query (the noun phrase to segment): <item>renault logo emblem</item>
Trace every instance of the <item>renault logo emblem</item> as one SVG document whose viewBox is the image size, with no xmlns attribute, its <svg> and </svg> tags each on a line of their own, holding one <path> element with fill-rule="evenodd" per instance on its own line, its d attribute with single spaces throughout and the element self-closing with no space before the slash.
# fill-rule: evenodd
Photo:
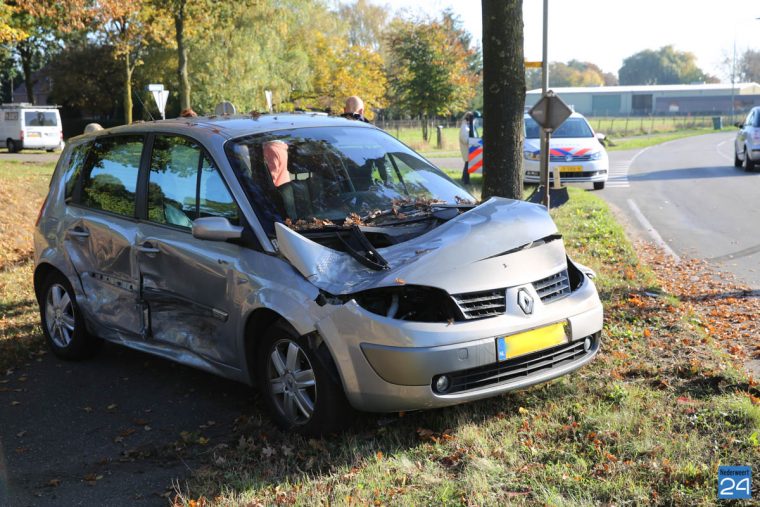
<svg viewBox="0 0 760 507">
<path fill-rule="evenodd" d="M 527 315 L 531 315 L 533 312 L 534 302 L 532 296 L 525 289 L 521 289 L 518 291 L 517 300 L 518 304 L 523 311 Z"/>
</svg>

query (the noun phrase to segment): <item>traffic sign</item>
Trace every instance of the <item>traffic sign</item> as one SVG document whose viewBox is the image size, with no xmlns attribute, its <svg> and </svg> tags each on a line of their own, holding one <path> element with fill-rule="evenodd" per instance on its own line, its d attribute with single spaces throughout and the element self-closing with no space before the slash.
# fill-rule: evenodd
<svg viewBox="0 0 760 507">
<path fill-rule="evenodd" d="M 557 129 L 572 113 L 571 109 L 553 90 L 548 90 L 536 104 L 529 110 L 528 114 L 547 132 L 551 132 Z"/>
<path fill-rule="evenodd" d="M 156 103 L 158 109 L 161 114 L 163 119 L 165 119 L 165 108 L 169 92 L 170 91 L 162 89 L 160 90 L 152 90 L 151 92 L 153 96 Z"/>
<path fill-rule="evenodd" d="M 542 61 L 525 61 L 523 65 L 527 68 L 540 68 L 544 65 Z"/>
</svg>

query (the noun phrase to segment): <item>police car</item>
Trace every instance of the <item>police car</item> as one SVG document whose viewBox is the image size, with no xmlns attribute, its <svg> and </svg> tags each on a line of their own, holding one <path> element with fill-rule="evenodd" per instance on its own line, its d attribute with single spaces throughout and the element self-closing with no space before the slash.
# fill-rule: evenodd
<svg viewBox="0 0 760 507">
<path fill-rule="evenodd" d="M 585 117 L 578 113 L 573 113 L 552 135 L 550 146 L 550 180 L 553 181 L 553 174 L 559 169 L 561 183 L 592 182 L 595 190 L 603 189 L 608 178 L 609 166 L 608 154 Z M 524 119 L 524 183 L 540 183 L 540 126 L 526 113 Z"/>
</svg>

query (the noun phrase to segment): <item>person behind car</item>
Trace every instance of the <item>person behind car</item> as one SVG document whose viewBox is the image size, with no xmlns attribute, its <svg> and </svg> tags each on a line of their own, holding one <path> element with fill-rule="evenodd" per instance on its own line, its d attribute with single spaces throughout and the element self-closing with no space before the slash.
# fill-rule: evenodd
<svg viewBox="0 0 760 507">
<path fill-rule="evenodd" d="M 363 101 L 360 97 L 356 96 L 352 96 L 347 99 L 344 109 L 344 112 L 341 116 L 345 118 L 357 120 L 369 123 L 369 122 L 364 115 L 364 105 Z"/>
<path fill-rule="evenodd" d="M 469 137 L 475 137 L 473 122 L 474 114 L 469 111 L 465 113 L 460 129 L 459 136 L 460 151 L 464 162 L 464 165 L 462 175 L 462 184 L 469 184 L 470 180 L 468 171 L 469 165 Z"/>
</svg>

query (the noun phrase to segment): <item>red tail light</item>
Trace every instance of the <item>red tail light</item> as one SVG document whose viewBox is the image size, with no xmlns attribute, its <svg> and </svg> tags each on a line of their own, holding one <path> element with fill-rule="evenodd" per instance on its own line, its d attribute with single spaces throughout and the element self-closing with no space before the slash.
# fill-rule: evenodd
<svg viewBox="0 0 760 507">
<path fill-rule="evenodd" d="M 36 220 L 35 223 L 35 227 L 37 227 L 38 226 L 45 208 L 47 204 L 49 195 L 48 197 L 46 197 L 41 206 Z"/>
<path fill-rule="evenodd" d="M 24 140 L 24 132 L 25 131 L 21 130 L 19 135 L 19 139 L 22 141 Z"/>
</svg>

